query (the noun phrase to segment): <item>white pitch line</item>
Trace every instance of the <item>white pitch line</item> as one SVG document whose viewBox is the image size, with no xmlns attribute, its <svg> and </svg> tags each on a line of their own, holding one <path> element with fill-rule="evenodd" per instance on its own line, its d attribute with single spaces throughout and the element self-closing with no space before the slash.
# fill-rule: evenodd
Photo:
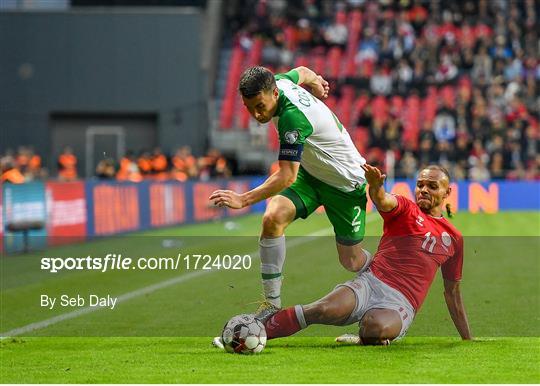
<svg viewBox="0 0 540 386">
<path fill-rule="evenodd" d="M 82 308 L 37 322 L 31 323 L 26 325 L 0 334 L 0 339 L 16 336 L 37 330 L 49 327 L 49 326 L 93 312 L 106 307 L 104 306 L 88 306 Z M 188 281 L 199 276 L 220 271 L 221 270 L 201 270 L 192 272 L 132 291 L 126 293 L 117 297 L 117 304 L 136 298 L 140 296 L 146 295 L 165 288 Z M 329 227 L 311 233 L 306 236 L 289 236 L 296 238 L 286 244 L 288 248 L 296 247 L 310 241 L 309 238 L 321 236 L 333 235 L 333 227 Z M 371 222 L 378 217 L 371 215 L 366 216 L 366 224 Z M 259 258 L 259 250 L 248 254 L 254 258 Z"/>
</svg>

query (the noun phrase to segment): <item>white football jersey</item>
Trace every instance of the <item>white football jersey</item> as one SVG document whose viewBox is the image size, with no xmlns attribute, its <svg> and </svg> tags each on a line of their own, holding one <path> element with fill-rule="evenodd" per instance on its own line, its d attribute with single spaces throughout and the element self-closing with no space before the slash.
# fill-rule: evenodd
<svg viewBox="0 0 540 386">
<path fill-rule="evenodd" d="M 279 90 L 278 106 L 273 121 L 279 133 L 280 142 L 282 146 L 280 157 L 283 152 L 292 151 L 290 146 L 303 145 L 300 161 L 301 166 L 310 174 L 321 181 L 343 191 L 353 191 L 365 182 L 364 172 L 360 165 L 367 163 L 356 148 L 349 134 L 332 111 L 320 100 L 315 97 L 308 91 L 296 84 L 298 77 L 297 71 L 293 70 L 285 74 L 276 74 L 276 83 Z"/>
</svg>

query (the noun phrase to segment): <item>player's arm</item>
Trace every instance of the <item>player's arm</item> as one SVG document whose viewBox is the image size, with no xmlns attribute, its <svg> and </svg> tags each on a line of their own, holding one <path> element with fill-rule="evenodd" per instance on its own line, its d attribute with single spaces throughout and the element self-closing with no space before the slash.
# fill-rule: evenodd
<svg viewBox="0 0 540 386">
<path fill-rule="evenodd" d="M 361 166 L 365 173 L 365 177 L 369 186 L 369 193 L 370 197 L 379 212 L 389 212 L 396 208 L 398 204 L 396 197 L 386 192 L 384 188 L 384 182 L 386 178 L 386 175 L 382 173 L 379 169 L 368 164 L 365 164 Z"/>
<path fill-rule="evenodd" d="M 294 69 L 298 74 L 298 80 L 297 84 L 301 85 L 305 85 L 311 88 L 311 91 L 314 96 L 318 98 L 323 99 L 327 98 L 329 93 L 329 84 L 324 78 L 305 66 L 300 66 Z"/>
<path fill-rule="evenodd" d="M 242 194 L 237 193 L 229 190 L 218 190 L 212 193 L 209 199 L 217 206 L 226 206 L 235 209 L 239 209 L 266 199 L 278 193 L 292 184 L 296 180 L 300 164 L 300 162 L 281 160 L 279 162 L 279 170 L 274 173 L 262 184 L 256 188 Z"/>
<path fill-rule="evenodd" d="M 472 340 L 473 338 L 470 329 L 460 290 L 460 282 L 444 279 L 444 295 L 447 306 L 453 322 L 463 340 Z"/>
</svg>

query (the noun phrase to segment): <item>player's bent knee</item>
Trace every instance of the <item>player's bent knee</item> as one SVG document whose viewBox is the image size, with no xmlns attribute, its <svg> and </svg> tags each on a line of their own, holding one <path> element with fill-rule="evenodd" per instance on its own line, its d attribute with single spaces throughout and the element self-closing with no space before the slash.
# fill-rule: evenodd
<svg viewBox="0 0 540 386">
<path fill-rule="evenodd" d="M 273 235 L 274 233 L 282 231 L 288 224 L 287 218 L 286 214 L 282 213 L 278 211 L 274 210 L 275 211 L 267 211 L 263 216 L 262 224 L 263 226 L 263 232 L 266 234 Z"/>
<path fill-rule="evenodd" d="M 290 210 L 290 208 L 273 207 L 267 209 L 263 216 L 262 222 L 263 230 L 263 234 L 269 236 L 280 236 L 283 231 L 294 219 L 295 212 Z"/>
<path fill-rule="evenodd" d="M 368 345 L 377 345 L 384 344 L 388 340 L 390 341 L 394 339 L 399 335 L 400 329 L 395 321 L 387 319 L 379 318 L 373 315 L 366 314 L 360 324 L 360 336 L 363 344 Z"/>
</svg>

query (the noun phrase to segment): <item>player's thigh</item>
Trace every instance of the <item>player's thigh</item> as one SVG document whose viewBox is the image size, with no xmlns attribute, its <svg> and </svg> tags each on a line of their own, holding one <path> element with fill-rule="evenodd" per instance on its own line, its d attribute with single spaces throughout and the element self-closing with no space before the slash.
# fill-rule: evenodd
<svg viewBox="0 0 540 386">
<path fill-rule="evenodd" d="M 296 208 L 293 202 L 286 196 L 276 195 L 270 199 L 265 211 L 263 218 L 263 222 L 270 222 L 276 225 L 287 225 L 291 223 L 295 218 L 296 212 Z"/>
<path fill-rule="evenodd" d="M 360 335 L 364 344 L 380 344 L 387 340 L 391 341 L 401 335 L 400 334 L 402 329 L 402 319 L 398 311 L 392 309 L 374 308 L 367 311 L 362 318 L 360 322 Z"/>
<path fill-rule="evenodd" d="M 353 290 L 346 286 L 338 286 L 333 291 L 322 298 L 314 302 L 303 307 L 305 319 L 307 324 L 321 324 L 342 325 L 346 323 L 355 309 L 357 304 L 356 296 Z"/>
<path fill-rule="evenodd" d="M 302 168 L 300 167 L 297 178 L 293 184 L 289 187 L 280 192 L 278 196 L 283 196 L 289 199 L 293 204 L 295 208 L 295 214 L 294 219 L 301 218 L 307 218 L 312 213 L 321 205 L 316 188 L 315 188 L 317 181 Z"/>
<path fill-rule="evenodd" d="M 328 217 L 333 226 L 336 237 L 336 241 L 341 245 L 346 246 L 354 246 L 358 244 L 363 240 L 365 233 L 365 225 L 367 198 L 366 196 L 365 185 L 351 192 L 344 192 L 330 186 L 327 186 L 321 189 L 321 200 L 325 208 Z M 354 247 L 351 252 L 355 251 Z"/>
</svg>

